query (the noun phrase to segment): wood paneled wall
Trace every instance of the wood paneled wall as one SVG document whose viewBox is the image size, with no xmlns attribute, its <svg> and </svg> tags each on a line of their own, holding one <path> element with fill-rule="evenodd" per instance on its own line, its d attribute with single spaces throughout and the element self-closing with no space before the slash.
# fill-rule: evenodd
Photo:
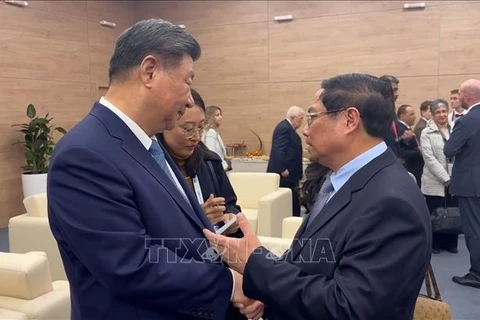
<svg viewBox="0 0 480 320">
<path fill-rule="evenodd" d="M 22 145 L 14 143 L 23 141 L 23 136 L 10 126 L 16 123 L 25 123 L 27 119 L 25 113 L 28 103 L 34 103 L 38 113 L 43 115 L 48 112 L 54 118 L 53 123 L 69 129 L 87 113 L 93 101 L 98 98 L 99 88 L 108 86 L 108 64 L 115 40 L 119 33 L 135 21 L 134 2 L 110 1 L 29 1 L 29 6 L 24 8 L 9 5 L 1 1 L 0 6 L 0 20 L 2 24 L 0 31 L 0 88 L 1 94 L 0 135 L 0 227 L 6 226 L 10 217 L 25 212 L 22 202 L 21 171 L 20 167 L 24 164 Z M 117 28 L 104 28 L 98 23 L 102 20 L 117 22 Z"/>
<path fill-rule="evenodd" d="M 448 96 L 448 91 L 470 77 L 480 77 L 476 19 L 480 10 L 480 1 L 426 1 L 427 9 L 419 11 L 402 11 L 403 2 L 390 1 L 110 1 L 29 1 L 29 6 L 23 9 L 0 2 L 0 44 L 0 84 L 3 111 L 0 116 L 0 227 L 5 226 L 11 216 L 23 213 L 20 168 L 24 161 L 21 146 L 22 136 L 11 128 L 12 124 L 26 122 L 25 109 L 29 103 L 34 103 L 40 114 L 50 113 L 56 124 L 69 129 L 87 113 L 91 105 L 108 87 L 108 63 L 116 37 L 136 20 L 158 17 L 186 26 L 202 45 L 203 56 L 196 66 L 195 86 L 209 104 L 219 105 L 224 111 L 223 137 L 226 143 L 246 141 L 250 151 L 258 148 L 258 142 L 249 129 L 259 134 L 264 144 L 263 151 L 269 153 L 273 128 L 291 105 L 308 106 L 322 79 L 344 72 L 365 72 L 377 75 L 388 73 L 398 76 L 401 82 L 399 104 L 407 103 L 418 106 L 422 100 Z M 273 22 L 274 15 L 292 14 L 296 19 L 288 23 Z M 101 27 L 100 19 L 118 23 L 115 29 Z"/>
<path fill-rule="evenodd" d="M 480 77 L 480 67 L 477 40 L 479 1 L 427 1 L 425 10 L 404 11 L 402 1 L 158 1 L 143 3 L 137 6 L 138 18 L 162 18 L 178 24 L 185 24 L 187 29 L 201 43 L 203 54 L 195 66 L 196 77 L 194 85 L 205 99 L 206 103 L 221 106 L 224 112 L 224 124 L 221 129 L 225 143 L 246 141 L 252 151 L 259 145 L 246 128 L 251 128 L 260 135 L 264 144 L 264 153 L 269 154 L 272 131 L 277 122 L 282 119 L 289 106 L 296 104 L 307 109 L 321 80 L 341 73 L 362 72 L 376 75 L 395 74 L 401 82 L 398 104 L 411 104 L 418 108 L 423 99 L 448 98 L 450 89 L 457 88 L 462 81 L 472 77 Z M 294 16 L 293 22 L 281 23 L 274 22 L 274 16 L 290 14 Z"/>
</svg>

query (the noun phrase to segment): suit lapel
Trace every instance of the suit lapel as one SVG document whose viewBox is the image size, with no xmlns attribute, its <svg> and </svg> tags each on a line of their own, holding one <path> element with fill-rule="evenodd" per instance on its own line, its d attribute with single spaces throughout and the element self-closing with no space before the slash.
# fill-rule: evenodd
<svg viewBox="0 0 480 320">
<path fill-rule="evenodd" d="M 393 152 L 388 149 L 386 151 L 376 158 L 371 161 L 355 173 L 334 195 L 327 203 L 319 214 L 310 223 L 309 227 L 306 229 L 307 219 L 303 221 L 302 225 L 295 236 L 290 253 L 289 259 L 294 260 L 298 257 L 303 247 L 302 240 L 310 239 L 316 233 L 351 202 L 352 194 L 364 188 L 368 181 L 381 170 L 385 167 L 391 165 L 397 161 L 397 160 Z"/>
<path fill-rule="evenodd" d="M 110 110 L 98 103 L 92 109 L 91 114 L 102 121 L 111 135 L 121 141 L 121 148 L 136 161 L 155 178 L 160 185 L 165 189 L 178 205 L 187 215 L 192 221 L 202 229 L 206 227 L 200 218 L 181 193 L 167 175 L 160 167 L 155 160 L 125 123 Z M 169 163 L 175 173 L 176 166 Z M 166 151 L 165 156 L 171 160 Z M 178 180 L 178 174 L 176 173 Z"/>
</svg>

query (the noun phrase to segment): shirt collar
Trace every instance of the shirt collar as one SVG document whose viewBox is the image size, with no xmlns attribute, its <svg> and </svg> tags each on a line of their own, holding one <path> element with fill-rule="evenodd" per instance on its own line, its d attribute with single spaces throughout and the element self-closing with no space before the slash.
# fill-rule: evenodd
<svg viewBox="0 0 480 320">
<path fill-rule="evenodd" d="M 331 174 L 330 178 L 335 191 L 336 192 L 359 170 L 387 150 L 387 145 L 383 141 L 378 144 L 355 158 L 340 168 L 338 171 Z"/>
<path fill-rule="evenodd" d="M 110 102 L 104 97 L 101 97 L 99 103 L 117 115 L 129 128 L 139 140 L 147 150 L 151 147 L 153 137 L 151 138 L 141 129 L 139 125 L 135 123 L 135 122 L 119 109 Z"/>
<path fill-rule="evenodd" d="M 410 129 L 410 126 L 403 121 L 402 120 L 398 120 L 399 122 L 403 124 L 409 129 Z"/>
</svg>

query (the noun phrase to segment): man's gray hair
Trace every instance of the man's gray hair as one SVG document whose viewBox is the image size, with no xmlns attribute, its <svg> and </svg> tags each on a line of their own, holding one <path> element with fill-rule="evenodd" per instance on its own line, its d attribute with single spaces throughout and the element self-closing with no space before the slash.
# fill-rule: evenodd
<svg viewBox="0 0 480 320">
<path fill-rule="evenodd" d="M 288 110 L 286 116 L 287 119 L 291 119 L 299 115 L 303 115 L 305 113 L 303 109 L 297 106 L 291 106 Z"/>
<path fill-rule="evenodd" d="M 439 108 L 444 107 L 445 107 L 448 113 L 449 107 L 448 108 L 448 103 L 446 100 L 442 99 L 435 99 L 430 106 L 430 109 L 432 116 Z"/>
<path fill-rule="evenodd" d="M 114 52 L 110 60 L 109 77 L 110 82 L 117 80 L 123 80 L 134 67 L 139 66 L 145 57 L 149 55 L 154 55 L 159 57 L 164 68 L 168 69 L 177 67 L 185 56 L 190 56 L 194 61 L 199 59 L 201 52 L 200 46 L 196 40 L 183 29 L 167 21 L 160 19 L 151 19 L 138 22 L 131 27 L 127 29 L 117 38 Z"/>
</svg>

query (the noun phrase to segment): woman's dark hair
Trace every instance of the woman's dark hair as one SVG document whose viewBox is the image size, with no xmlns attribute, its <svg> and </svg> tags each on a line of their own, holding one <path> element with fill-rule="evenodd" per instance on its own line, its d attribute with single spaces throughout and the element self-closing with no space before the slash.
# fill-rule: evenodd
<svg viewBox="0 0 480 320">
<path fill-rule="evenodd" d="M 197 175 L 198 169 L 200 165 L 204 160 L 205 154 L 210 150 L 205 146 L 201 140 L 193 151 L 192 155 L 186 159 L 185 164 L 185 169 L 186 173 L 189 177 L 193 177 Z M 199 93 L 195 90 L 191 88 L 191 94 L 194 101 L 194 107 L 198 107 L 205 112 L 205 104 L 202 98 Z M 157 134 L 157 138 L 165 145 L 166 145 L 163 134 Z"/>
<path fill-rule="evenodd" d="M 301 188 L 302 196 L 301 204 L 305 207 L 308 213 L 311 209 L 318 193 L 325 180 L 326 175 L 330 172 L 330 169 L 316 162 L 311 162 L 305 170 L 306 179 Z"/>
</svg>

